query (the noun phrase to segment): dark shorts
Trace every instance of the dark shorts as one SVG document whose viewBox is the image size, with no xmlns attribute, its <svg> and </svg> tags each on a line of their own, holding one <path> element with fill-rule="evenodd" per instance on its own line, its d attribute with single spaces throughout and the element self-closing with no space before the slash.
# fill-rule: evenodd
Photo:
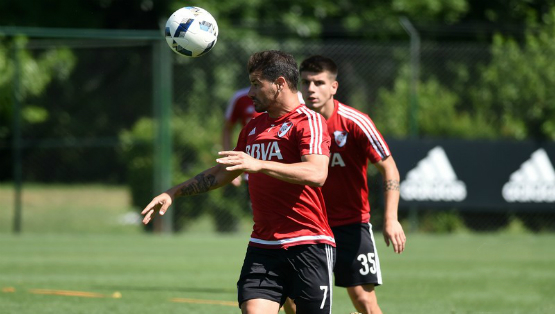
<svg viewBox="0 0 555 314">
<path fill-rule="evenodd" d="M 252 299 L 264 299 L 271 300 L 283 305 L 287 297 L 294 299 L 297 309 L 297 313 L 331 313 L 332 283 L 332 273 L 335 255 L 335 248 L 326 244 L 314 244 L 312 245 L 301 245 L 290 247 L 286 249 L 267 249 L 249 246 L 237 285 L 238 289 L 238 301 L 240 305 L 245 301 Z"/>
<path fill-rule="evenodd" d="M 371 224 L 367 223 L 361 223 L 335 227 L 332 227 L 336 243 L 336 262 L 334 270 L 335 280 L 335 285 L 342 287 L 349 287 L 367 284 L 382 285 L 382 279 L 379 260 L 374 238 Z"/>
</svg>

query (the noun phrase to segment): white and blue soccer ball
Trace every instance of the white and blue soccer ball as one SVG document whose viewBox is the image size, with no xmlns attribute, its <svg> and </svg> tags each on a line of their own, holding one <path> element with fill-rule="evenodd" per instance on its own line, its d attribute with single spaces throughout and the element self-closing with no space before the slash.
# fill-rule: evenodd
<svg viewBox="0 0 555 314">
<path fill-rule="evenodd" d="M 174 12 L 169 18 L 166 24 L 165 31 L 166 41 L 172 50 L 181 55 L 189 57 L 198 57 L 203 55 L 210 51 L 216 43 L 219 30 L 217 23 L 213 16 L 207 11 L 199 7 L 189 6 L 191 7 L 184 7 Z"/>
</svg>

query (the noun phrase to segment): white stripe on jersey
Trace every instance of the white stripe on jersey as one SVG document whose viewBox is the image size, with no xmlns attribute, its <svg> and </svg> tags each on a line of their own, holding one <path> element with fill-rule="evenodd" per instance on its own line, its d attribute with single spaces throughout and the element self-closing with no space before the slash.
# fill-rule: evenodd
<svg viewBox="0 0 555 314">
<path fill-rule="evenodd" d="M 237 91 L 232 97 L 228 103 L 228 105 L 226 109 L 225 116 L 226 121 L 230 120 L 236 104 L 237 100 L 238 99 L 248 94 L 250 87 L 248 87 Z"/>
<path fill-rule="evenodd" d="M 303 113 L 307 116 L 311 133 L 310 149 L 309 154 L 322 154 L 323 127 L 322 122 L 322 116 L 313 111 L 305 107 L 302 107 L 297 110 L 298 113 Z"/>
<path fill-rule="evenodd" d="M 267 245 L 280 245 L 287 244 L 304 241 L 317 240 L 326 240 L 335 243 L 335 242 L 334 238 L 329 236 L 323 235 L 316 235 L 312 236 L 302 236 L 298 237 L 279 240 L 272 240 L 274 241 L 264 240 L 250 237 L 250 242 Z"/>
<path fill-rule="evenodd" d="M 310 148 L 309 151 L 310 154 L 313 154 L 313 147 L 314 135 L 314 131 L 313 126 L 311 121 L 310 116 L 306 115 L 308 116 L 309 126 L 311 134 L 310 146 L 308 147 Z M 302 109 L 298 109 L 297 113 L 304 113 L 306 114 Z"/>
<path fill-rule="evenodd" d="M 322 149 L 323 133 L 322 116 L 311 110 L 307 109 L 305 109 L 312 113 L 314 121 L 315 126 L 317 131 L 317 139 L 315 142 L 316 146 L 316 150 L 315 153 L 318 154 L 322 154 Z"/>
<path fill-rule="evenodd" d="M 345 106 L 344 104 L 338 103 L 338 114 L 352 121 L 359 126 L 366 135 L 369 141 L 378 153 L 382 159 L 388 156 L 390 156 L 390 152 L 372 123 L 365 115 L 358 112 Z"/>
</svg>

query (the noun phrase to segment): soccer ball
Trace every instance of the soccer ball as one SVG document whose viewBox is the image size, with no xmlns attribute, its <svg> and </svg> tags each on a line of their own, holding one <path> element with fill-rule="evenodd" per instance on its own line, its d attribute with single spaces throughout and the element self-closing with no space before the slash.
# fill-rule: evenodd
<svg viewBox="0 0 555 314">
<path fill-rule="evenodd" d="M 166 24 L 165 31 L 166 41 L 172 50 L 181 55 L 191 57 L 197 57 L 206 53 L 212 49 L 217 42 L 218 30 L 217 22 L 209 12 L 201 8 L 192 6 L 182 8 L 174 12 L 169 18 Z"/>
</svg>

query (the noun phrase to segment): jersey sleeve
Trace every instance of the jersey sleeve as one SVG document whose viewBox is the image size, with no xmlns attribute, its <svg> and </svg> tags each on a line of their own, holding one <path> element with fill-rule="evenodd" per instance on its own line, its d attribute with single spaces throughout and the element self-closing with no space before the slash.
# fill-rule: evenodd
<svg viewBox="0 0 555 314">
<path fill-rule="evenodd" d="M 298 123 L 296 128 L 299 141 L 300 152 L 301 156 L 305 155 L 316 154 L 330 156 L 330 148 L 331 140 L 327 128 L 326 120 L 319 114 L 305 107 L 300 109 L 304 117 Z"/>
<path fill-rule="evenodd" d="M 229 101 L 225 114 L 225 121 L 233 125 L 234 124 L 239 120 L 238 105 L 239 99 L 241 98 L 234 97 Z"/>
<path fill-rule="evenodd" d="M 375 163 L 391 155 L 389 148 L 381 133 L 380 133 L 371 119 L 368 115 L 364 114 L 361 119 L 358 120 L 358 123 L 353 123 L 352 127 L 353 129 L 353 133 L 359 145 L 364 148 L 365 154 L 371 163 Z"/>
<path fill-rule="evenodd" d="M 246 151 L 246 149 L 247 137 L 246 139 L 247 134 L 246 132 L 247 126 L 245 126 L 241 129 L 235 148 L 232 150 L 237 151 Z"/>
</svg>

